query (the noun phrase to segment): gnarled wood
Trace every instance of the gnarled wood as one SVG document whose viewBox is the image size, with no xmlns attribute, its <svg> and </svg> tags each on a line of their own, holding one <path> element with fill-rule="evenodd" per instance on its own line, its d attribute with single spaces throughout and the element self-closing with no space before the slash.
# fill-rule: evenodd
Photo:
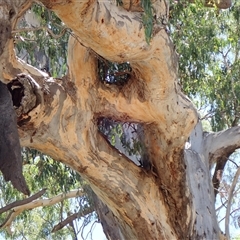
<svg viewBox="0 0 240 240">
<path fill-rule="evenodd" d="M 89 183 L 102 202 L 106 204 L 118 222 L 123 238 L 130 239 L 218 239 L 219 232 L 214 211 L 213 190 L 209 178 L 209 165 L 206 145 L 200 125 L 196 110 L 188 98 L 182 94 L 177 84 L 178 59 L 170 39 L 163 25 L 156 25 L 153 37 L 149 45 L 146 42 L 140 12 L 131 12 L 117 6 L 110 1 L 85 0 L 87 1 L 41 0 L 45 5 L 55 11 L 68 27 L 73 29 L 75 38 L 69 40 L 68 56 L 69 74 L 62 80 L 53 79 L 46 74 L 26 64 L 15 57 L 12 40 L 6 41 L 4 49 L 8 49 L 10 54 L 4 55 L 5 65 L 0 65 L 5 82 L 15 78 L 17 73 L 24 72 L 23 76 L 32 84 L 21 84 L 26 88 L 32 88 L 27 91 L 30 99 L 36 99 L 36 104 L 26 107 L 32 102 L 22 98 L 19 105 L 19 132 L 22 145 L 37 149 L 70 166 L 84 177 Z M 98 131 L 97 123 L 99 117 L 110 117 L 120 121 L 139 122 L 143 125 L 145 134 L 144 138 L 151 167 L 150 171 L 140 168 L 109 145 Z M 96 53 L 111 61 L 131 63 L 132 71 L 131 79 L 124 87 L 109 86 L 98 81 L 97 70 L 97 58 Z M 168 18 L 168 5 L 160 0 L 154 3 L 160 17 Z M 190 146 L 185 151 L 184 146 L 192 131 Z"/>
</svg>

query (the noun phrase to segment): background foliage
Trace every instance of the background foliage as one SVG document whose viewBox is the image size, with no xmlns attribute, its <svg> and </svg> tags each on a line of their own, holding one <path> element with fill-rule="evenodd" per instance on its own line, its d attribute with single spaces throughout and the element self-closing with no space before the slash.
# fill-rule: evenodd
<svg viewBox="0 0 240 240">
<path fill-rule="evenodd" d="M 239 57 L 240 43 L 240 5 L 239 1 L 234 1 L 232 7 L 227 10 L 221 10 L 203 7 L 201 3 L 189 4 L 185 1 L 176 4 L 172 3 L 170 14 L 169 30 L 176 48 L 176 50 L 179 54 L 179 81 L 183 90 L 196 104 L 202 114 L 209 120 L 214 131 L 218 131 L 232 126 L 236 126 L 239 122 L 239 113 L 240 83 L 238 80 L 240 65 Z"/>
</svg>

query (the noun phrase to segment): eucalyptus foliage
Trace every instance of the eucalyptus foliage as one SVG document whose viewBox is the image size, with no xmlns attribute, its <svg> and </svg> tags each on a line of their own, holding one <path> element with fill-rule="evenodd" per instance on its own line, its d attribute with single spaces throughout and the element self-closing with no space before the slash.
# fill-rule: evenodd
<svg viewBox="0 0 240 240">
<path fill-rule="evenodd" d="M 222 10 L 204 7 L 201 3 L 189 4 L 185 1 L 171 4 L 169 29 L 179 56 L 179 80 L 184 92 L 194 100 L 200 110 L 204 109 L 203 115 L 207 115 L 214 131 L 219 130 L 239 124 L 239 113 L 240 107 L 239 103 L 240 93 L 240 82 L 238 81 L 240 65 L 239 57 L 240 43 L 240 5 L 239 1 L 235 1 L 230 9 Z"/>
<path fill-rule="evenodd" d="M 24 166 L 24 175 L 31 192 L 35 193 L 44 188 L 48 189 L 42 198 L 51 198 L 58 194 L 67 192 L 72 189 L 85 189 L 86 194 L 82 197 L 79 197 L 73 200 L 66 200 L 49 207 L 37 208 L 30 211 L 26 211 L 19 215 L 14 222 L 12 228 L 12 234 L 10 235 L 5 231 L 1 234 L 6 239 L 16 239 L 20 237 L 31 239 L 65 239 L 69 236 L 74 236 L 73 228 L 64 228 L 54 233 L 51 233 L 53 227 L 68 216 L 68 213 L 79 213 L 79 215 L 87 208 L 93 205 L 91 198 L 91 192 L 86 182 L 81 179 L 79 175 L 68 167 L 35 150 L 24 148 L 22 151 L 23 162 Z M 4 206 L 10 204 L 10 203 L 24 198 L 23 194 L 13 188 L 9 182 L 7 185 L 1 176 L 0 181 L 1 186 L 0 195 L 1 205 Z M 96 218 L 95 212 L 85 217 L 84 221 L 89 221 Z M 9 212 L 0 215 L 0 221 L 3 222 Z"/>
<path fill-rule="evenodd" d="M 70 31 L 53 12 L 40 5 L 35 4 L 26 14 L 24 18 L 23 17 L 19 23 L 18 30 L 15 36 L 15 42 L 16 52 L 19 57 L 24 60 L 28 63 L 34 66 L 47 72 L 54 77 L 61 77 L 65 75 L 67 71 L 67 47 Z"/>
<path fill-rule="evenodd" d="M 128 62 L 124 63 L 116 63 L 108 61 L 107 60 L 100 57 L 98 61 L 98 72 L 99 80 L 105 83 L 111 84 L 115 84 L 119 86 L 123 85 L 128 82 L 129 78 L 130 78 L 131 68 L 130 64 Z"/>
<path fill-rule="evenodd" d="M 144 12 L 142 19 L 145 31 L 145 35 L 146 41 L 149 45 L 150 44 L 151 36 L 152 38 L 153 28 L 153 21 L 154 23 L 153 10 L 151 0 L 141 0 L 141 4 L 143 8 Z"/>
</svg>

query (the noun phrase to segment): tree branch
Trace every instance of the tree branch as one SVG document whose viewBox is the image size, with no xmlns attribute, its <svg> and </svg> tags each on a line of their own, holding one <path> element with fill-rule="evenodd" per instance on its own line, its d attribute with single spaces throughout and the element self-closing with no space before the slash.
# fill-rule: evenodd
<svg viewBox="0 0 240 240">
<path fill-rule="evenodd" d="M 177 57 L 168 35 L 162 27 L 156 31 L 150 44 L 146 43 L 143 25 L 139 14 L 128 12 L 107 1 L 78 0 L 66 1 L 44 0 L 48 7 L 57 12 L 62 19 L 74 32 L 81 40 L 83 44 L 109 60 L 116 61 L 131 61 L 131 63 L 135 78 L 132 82 L 131 92 L 122 92 L 117 90 L 118 95 L 112 95 L 110 99 L 106 99 L 106 95 L 100 95 L 97 89 L 99 85 L 96 80 L 96 59 L 91 58 L 86 59 L 83 54 L 86 50 L 78 51 L 77 45 L 72 46 L 72 64 L 70 76 L 72 81 L 63 81 L 61 85 L 53 81 L 43 83 L 49 87 L 48 93 L 45 92 L 42 104 L 28 113 L 29 120 L 20 126 L 22 144 L 39 150 L 69 165 L 89 181 L 93 190 L 109 207 L 116 217 L 126 222 L 129 227 L 136 226 L 131 229 L 131 240 L 141 236 L 142 240 L 153 236 L 153 232 L 160 233 L 159 238 L 175 239 L 178 234 L 184 236 L 182 225 L 186 227 L 187 215 L 187 200 L 178 202 L 185 188 L 185 173 L 181 152 L 187 138 L 196 122 L 196 116 L 195 111 L 190 101 L 180 93 L 177 83 Z M 158 179 L 150 172 L 145 172 L 109 146 L 98 133 L 97 126 L 97 118 L 102 116 L 98 109 L 100 104 L 104 107 L 115 106 L 121 118 L 127 121 L 129 116 L 150 125 L 149 145 L 153 144 L 151 154 L 163 174 Z M 160 1 L 159 12 L 165 16 L 167 11 L 164 1 Z M 184 212 L 183 224 L 175 221 L 178 212 Z M 144 91 L 137 85 L 137 81 L 144 86 Z M 177 209 L 173 214 L 167 214 L 173 209 Z M 146 202 L 153 207 L 146 209 Z M 136 230 L 138 226 L 144 226 L 144 229 Z M 178 233 L 171 231 L 172 226 Z M 83 58 L 89 65 L 84 65 Z M 135 93 L 133 97 L 126 96 Z M 163 229 L 163 222 L 167 224 Z M 102 91 L 111 91 L 101 88 Z M 147 117 L 150 122 L 146 121 Z"/>
<path fill-rule="evenodd" d="M 235 150 L 236 149 L 240 147 L 240 126 L 236 126 L 216 133 L 211 133 L 207 135 L 204 141 L 204 144 L 209 154 L 210 164 L 212 164 L 218 162 L 218 160 L 223 158 L 224 157 L 227 159 Z"/>
<path fill-rule="evenodd" d="M 40 71 L 26 64 L 23 64 L 23 61 L 17 60 L 14 50 L 14 46 L 11 29 L 14 29 L 20 16 L 31 6 L 32 2 L 32 0 L 26 0 L 28 1 L 23 0 L 19 1 L 11 1 L 10 4 L 12 5 L 8 5 L 7 2 L 3 6 L 8 8 L 6 10 L 8 15 L 9 9 L 11 9 L 14 11 L 11 11 L 13 15 L 9 16 L 6 17 L 4 13 L 3 15 L 2 13 L 3 19 L 0 18 L 1 27 L 2 26 L 4 26 L 4 32 L 6 28 L 9 32 L 1 34 L 1 36 L 4 36 L 4 39 L 1 39 L 0 48 L 0 77 L 1 81 L 8 81 L 16 77 L 16 75 L 26 71 L 27 70 L 24 71 L 25 68 L 29 70 L 37 76 L 39 76 Z M 11 19 L 7 22 L 4 22 L 4 18 L 8 18 Z"/>
<path fill-rule="evenodd" d="M 182 146 L 196 121 L 196 111 L 190 101 L 184 95 L 180 93 L 178 88 L 172 82 L 174 76 L 162 76 L 162 72 L 168 72 L 168 70 L 163 70 L 162 67 L 156 67 L 161 64 L 158 57 L 148 61 L 133 65 L 133 74 L 128 83 L 120 88 L 113 86 L 107 86 L 97 81 L 98 77 L 95 71 L 91 70 L 97 68 L 97 61 L 96 57 L 89 54 L 88 49 L 81 44 L 78 40 L 71 37 L 69 42 L 68 53 L 68 61 L 70 77 L 74 82 L 81 97 L 81 102 L 89 102 L 89 94 L 97 99 L 94 102 L 95 115 L 99 116 L 112 117 L 121 121 L 144 122 L 148 123 L 155 122 L 159 122 L 158 126 L 161 130 L 162 134 L 168 134 L 169 141 L 173 138 L 181 140 L 181 142 L 176 141 L 174 142 Z M 171 121 L 165 121 L 170 113 L 172 117 Z M 188 109 L 187 114 L 183 114 L 183 109 Z M 84 69 L 84 72 L 79 73 L 79 69 Z M 181 132 L 175 130 L 181 128 Z M 165 83 L 163 79 L 167 79 Z M 168 129 L 167 133 L 164 129 Z M 140 72 L 141 70 L 144 74 Z"/>
<path fill-rule="evenodd" d="M 209 157 L 210 168 L 215 162 L 216 164 L 212 181 L 214 188 L 214 192 L 215 196 L 217 195 L 219 186 L 220 184 L 219 173 L 223 171 L 226 164 L 228 160 L 230 155 L 238 148 L 240 147 L 240 140 L 239 136 L 240 132 L 240 126 L 236 126 L 216 133 L 211 133 L 206 136 L 204 140 L 204 144 L 207 154 Z"/>
<path fill-rule="evenodd" d="M 67 225 L 71 223 L 76 219 L 84 216 L 93 212 L 95 210 L 91 207 L 90 207 L 86 209 L 85 209 L 81 211 L 81 210 L 77 213 L 75 213 L 69 216 L 64 220 L 60 222 L 56 225 L 54 227 L 52 230 L 52 233 L 58 231 L 63 228 Z"/>
<path fill-rule="evenodd" d="M 36 68 L 31 65 L 28 64 L 24 61 L 16 56 L 14 49 L 14 46 L 13 39 L 12 39 L 8 41 L 8 45 L 6 45 L 6 49 L 10 49 L 8 50 L 8 54 L 5 58 L 6 63 L 5 64 L 9 66 L 7 67 L 3 66 L 2 68 L 3 78 L 5 81 L 9 81 L 16 77 L 17 74 L 26 73 L 30 74 L 33 78 L 37 79 L 41 79 L 43 81 L 50 78 L 48 74 L 47 73 Z"/>
<path fill-rule="evenodd" d="M 122 234 L 121 229 L 119 225 L 119 220 L 114 216 L 113 212 L 109 209 L 107 205 L 105 204 L 93 193 L 92 196 L 97 214 L 102 226 L 103 226 L 103 230 L 108 240 L 109 239 L 113 239 L 111 240 L 118 239 L 122 239 Z M 115 230 L 118 229 L 118 231 Z"/>
<path fill-rule="evenodd" d="M 32 196 L 22 200 L 16 201 L 0 209 L 0 214 L 1 214 L 13 208 L 18 206 L 27 204 L 27 203 L 31 202 L 36 199 L 40 197 L 45 193 L 47 189 L 45 188 L 41 190 L 37 193 L 33 195 Z"/>
<path fill-rule="evenodd" d="M 75 0 L 68 4 L 65 0 L 60 4 L 55 1 L 43 0 L 42 1 L 46 6 L 56 12 L 66 25 L 72 29 L 78 36 L 81 36 L 82 43 L 90 43 L 86 45 L 91 48 L 100 55 L 112 61 L 122 61 L 120 62 L 128 61 L 132 59 L 140 59 L 141 54 L 142 56 L 141 60 L 149 57 L 149 50 L 152 48 L 148 48 L 145 39 L 144 28 L 142 27 L 141 14 L 129 12 L 116 6 L 118 5 L 109 1 L 90 1 L 92 0 L 81 1 Z M 166 14 L 164 5 L 163 3 L 159 10 L 164 14 Z M 65 16 L 66 11 L 73 13 L 70 19 L 66 14 Z M 119 47 L 113 49 L 114 42 L 118 43 Z M 79 19 L 79 21 L 72 21 L 72 19 Z M 121 37 L 124 36 L 124 41 L 118 41 L 123 38 Z M 114 35 L 111 30 L 115 29 Z M 100 32 L 104 32 L 104 34 L 99 34 Z M 141 51 L 143 47 L 145 51 Z M 92 21 L 93 18 L 97 20 Z M 95 32 L 97 28 L 99 31 Z M 98 47 L 100 43 L 101 47 Z"/>
<path fill-rule="evenodd" d="M 42 207 L 46 206 L 50 206 L 55 204 L 61 201 L 71 198 L 78 197 L 83 195 L 83 191 L 79 189 L 75 189 L 77 190 L 72 190 L 66 193 L 62 193 L 58 195 L 48 199 L 43 199 L 35 200 L 31 202 L 29 202 L 23 205 L 12 208 L 11 212 L 9 214 L 6 219 L 0 226 L 0 228 L 5 228 L 11 225 L 12 222 L 15 218 L 17 216 L 22 212 L 26 210 L 27 210 L 42 206 Z"/>
</svg>

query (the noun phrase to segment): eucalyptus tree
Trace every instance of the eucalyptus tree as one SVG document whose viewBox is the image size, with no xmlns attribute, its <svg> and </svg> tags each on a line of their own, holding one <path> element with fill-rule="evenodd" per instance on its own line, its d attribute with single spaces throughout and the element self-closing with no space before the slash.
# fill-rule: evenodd
<svg viewBox="0 0 240 240">
<path fill-rule="evenodd" d="M 222 171 L 229 157 L 240 145 L 238 121 L 238 84 L 236 80 L 238 75 L 238 36 L 239 6 L 236 1 L 229 10 L 222 12 L 218 9 L 229 7 L 228 1 L 216 1 L 215 8 L 208 8 L 200 4 L 159 1 L 111 1 L 49 1 L 39 0 L 47 9 L 54 11 L 64 24 L 71 32 L 68 43 L 67 61 L 68 69 L 67 75 L 59 79 L 55 70 L 53 77 L 47 72 L 28 64 L 15 56 L 13 35 L 17 33 L 17 21 L 31 5 L 31 1 L 20 1 L 4 1 L 2 5 L 1 25 L 2 33 L 0 51 L 1 80 L 9 86 L 16 112 L 18 128 L 21 145 L 37 149 L 70 167 L 84 178 L 98 197 L 98 212 L 107 237 L 112 239 L 220 239 L 221 235 L 216 218 L 214 203 L 221 178 L 216 174 Z M 145 164 L 136 165 L 111 145 L 109 139 L 101 128 L 108 118 L 116 123 L 134 123 L 140 126 L 143 143 L 138 153 L 143 155 Z M 202 132 L 202 119 L 193 103 L 183 92 L 181 86 L 188 95 L 201 103 L 211 120 L 213 129 L 220 132 Z M 19 189 L 28 194 L 28 190 L 18 167 L 19 176 L 4 169 L 3 173 Z M 127 63 L 124 68 L 110 65 L 108 61 L 116 63 Z M 212 182 L 210 171 L 215 163 L 216 167 Z M 112 75 L 119 77 L 119 81 L 112 81 Z M 15 177 L 22 180 L 20 185 L 14 181 Z M 109 227 L 109 219 L 113 223 L 111 231 Z M 53 30 L 46 25 L 48 34 Z M 226 227 L 227 238 L 230 233 Z M 98 75 L 103 75 L 103 82 Z M 176 48 L 180 55 L 176 55 Z"/>
</svg>

